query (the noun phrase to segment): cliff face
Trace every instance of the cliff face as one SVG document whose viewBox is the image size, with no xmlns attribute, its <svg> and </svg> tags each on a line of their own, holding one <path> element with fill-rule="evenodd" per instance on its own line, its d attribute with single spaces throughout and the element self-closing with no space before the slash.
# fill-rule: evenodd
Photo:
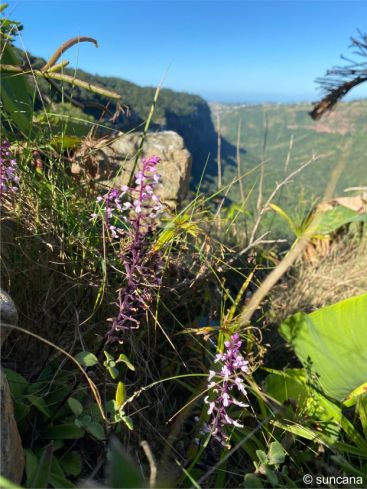
<svg viewBox="0 0 367 489">
<path fill-rule="evenodd" d="M 217 148 L 217 138 L 215 129 L 211 118 L 210 109 L 206 101 L 201 98 L 192 110 L 186 114 L 178 114 L 168 108 L 166 110 L 166 128 L 175 131 L 183 137 L 186 146 L 189 150 L 192 156 L 193 161 L 192 168 L 192 178 L 194 183 L 198 182 L 208 159 L 206 174 L 214 175 L 216 172 L 216 164 L 215 160 Z"/>
<path fill-rule="evenodd" d="M 142 148 L 141 157 L 145 158 L 152 155 L 159 156 L 160 160 L 157 166 L 157 171 L 161 178 L 156 189 L 156 193 L 164 204 L 171 208 L 181 205 L 188 193 L 191 168 L 191 156 L 184 144 L 183 138 L 174 131 L 160 131 L 155 133 L 151 132 L 146 135 Z M 138 151 L 142 136 L 142 132 L 133 132 L 124 134 L 114 139 L 113 143 L 101 148 L 94 162 L 96 170 L 94 176 L 94 181 L 102 183 L 104 187 L 119 187 L 129 184 L 129 180 L 134 167 L 136 155 Z M 85 159 L 76 157 L 71 168 L 73 174 L 82 176 L 85 168 Z"/>
</svg>

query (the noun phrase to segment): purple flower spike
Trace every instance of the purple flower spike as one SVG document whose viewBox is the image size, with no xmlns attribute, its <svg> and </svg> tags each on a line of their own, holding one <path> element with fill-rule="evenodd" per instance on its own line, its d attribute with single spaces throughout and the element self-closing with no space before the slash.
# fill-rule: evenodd
<svg viewBox="0 0 367 489">
<path fill-rule="evenodd" d="M 157 216 L 164 209 L 159 197 L 153 192 L 159 181 L 156 167 L 160 160 L 156 155 L 142 160 L 140 170 L 135 174 L 135 187 L 122 186 L 120 190 L 112 189 L 103 197 L 98 197 L 97 202 L 103 204 L 106 224 L 111 239 L 123 239 L 123 251 L 120 256 L 126 272 L 126 285 L 119 290 L 118 299 L 118 314 L 112 321 L 112 325 L 108 334 L 109 341 L 116 341 L 123 342 L 126 333 L 139 327 L 142 318 L 154 298 L 154 290 L 160 283 L 161 262 L 157 254 L 148 253 L 149 238 L 157 223 Z M 130 227 L 119 227 L 123 221 L 129 223 Z M 128 200 L 123 201 L 127 196 Z"/>
<path fill-rule="evenodd" d="M 228 446 L 228 436 L 223 429 L 228 424 L 239 428 L 244 426 L 236 420 L 231 418 L 228 413 L 228 409 L 231 405 L 235 405 L 239 407 L 248 407 L 248 404 L 239 401 L 232 395 L 236 392 L 244 396 L 248 395 L 247 394 L 242 376 L 249 373 L 248 361 L 245 360 L 240 352 L 242 342 L 238 333 L 236 333 L 231 336 L 230 340 L 225 342 L 225 350 L 222 354 L 217 354 L 215 363 L 222 362 L 221 370 L 218 373 L 213 370 L 209 371 L 208 384 L 211 394 L 207 396 L 204 401 L 209 406 L 208 411 L 210 418 L 209 423 L 204 428 L 204 432 L 211 432 L 215 438 L 225 446 Z M 221 380 L 214 381 L 218 376 Z"/>
<path fill-rule="evenodd" d="M 10 151 L 10 145 L 8 141 L 4 140 L 0 143 L 0 194 L 1 198 L 3 195 L 17 192 L 18 188 L 19 178 L 17 175 L 17 164 Z"/>
</svg>

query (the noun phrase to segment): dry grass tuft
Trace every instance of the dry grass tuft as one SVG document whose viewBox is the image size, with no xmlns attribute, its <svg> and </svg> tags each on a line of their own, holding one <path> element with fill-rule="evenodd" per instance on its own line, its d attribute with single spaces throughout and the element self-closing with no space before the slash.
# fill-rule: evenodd
<svg viewBox="0 0 367 489">
<path fill-rule="evenodd" d="M 346 239 L 334 244 L 332 253 L 316 263 L 307 263 L 303 262 L 294 267 L 286 279 L 273 289 L 271 300 L 271 312 L 272 320 L 278 324 L 287 317 L 297 312 L 310 312 L 326 305 L 332 304 L 355 295 L 358 295 L 367 291 L 367 236 L 361 240 L 353 239 Z"/>
</svg>

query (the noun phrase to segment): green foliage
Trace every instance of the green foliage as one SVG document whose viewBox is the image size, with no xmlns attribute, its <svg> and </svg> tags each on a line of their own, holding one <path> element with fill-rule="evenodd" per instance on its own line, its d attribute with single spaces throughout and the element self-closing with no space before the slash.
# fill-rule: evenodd
<svg viewBox="0 0 367 489">
<path fill-rule="evenodd" d="M 320 122 L 313 122 L 308 115 L 311 106 L 306 104 L 290 105 L 271 104 L 257 105 L 211 105 L 213 123 L 218 111 L 221 119 L 222 136 L 233 148 L 237 143 L 238 124 L 241 119 L 240 146 L 241 174 L 246 174 L 242 180 L 247 203 L 247 209 L 252 211 L 256 208 L 260 175 L 259 166 L 263 160 L 264 175 L 262 193 L 264 202 L 273 189 L 275 182 L 279 183 L 289 173 L 316 154 L 320 159 L 308 167 L 293 180 L 291 185 L 283 189 L 273 202 L 283 210 L 295 223 L 300 224 L 313 206 L 324 197 L 325 191 L 331 181 L 336 184 L 332 195 L 341 196 L 345 188 L 357 186 L 367 186 L 366 174 L 364 170 L 367 100 L 359 100 L 354 102 L 342 103 L 335 109 L 331 118 L 326 117 Z M 222 149 L 223 184 L 230 182 L 237 174 L 236 152 L 229 145 Z M 286 229 L 282 218 L 270 212 L 264 215 L 262 230 L 266 232 L 269 228 L 283 236 Z M 233 202 L 241 203 L 239 183 L 232 186 L 228 196 Z M 210 188 L 214 191 L 214 183 Z"/>
<path fill-rule="evenodd" d="M 364 294 L 318 310 L 308 315 L 299 313 L 282 323 L 279 331 L 293 347 L 298 357 L 304 365 L 304 369 L 285 369 L 281 371 L 271 370 L 266 379 L 265 388 L 269 395 L 283 405 L 287 405 L 287 416 L 283 419 L 274 419 L 272 424 L 297 436 L 338 448 L 342 453 L 362 456 L 367 453 L 367 442 L 365 428 L 365 403 L 366 373 L 364 367 L 366 360 L 367 342 L 363 335 L 365 330 L 364 323 L 366 315 L 367 295 Z M 342 410 L 355 404 L 355 416 L 361 418 L 362 434 L 357 424 L 350 421 Z M 343 439 L 344 434 L 347 438 L 348 444 Z"/>
<path fill-rule="evenodd" d="M 97 364 L 98 363 L 98 359 L 93 353 L 84 351 L 75 355 L 75 358 L 82 366 L 87 367 L 91 367 Z"/>
<path fill-rule="evenodd" d="M 33 92 L 26 75 L 20 74 L 1 74 L 1 97 L 2 105 L 1 112 L 3 120 L 2 125 L 2 129 L 9 138 L 18 131 L 25 137 L 29 137 L 32 130 L 33 102 Z M 11 44 L 8 40 L 1 46 L 0 59 L 0 64 L 14 65 L 19 66 L 20 62 Z M 1 38 L 4 38 L 4 29 L 7 30 L 16 23 L 9 21 L 5 24 L 1 21 Z M 3 124 L 5 120 L 8 124 L 6 130 Z"/>
<path fill-rule="evenodd" d="M 320 387 L 327 395 L 339 401 L 347 399 L 354 391 L 363 385 L 367 385 L 367 376 L 365 366 L 367 362 L 367 329 L 366 325 L 367 311 L 367 293 L 321 309 L 307 315 L 299 313 L 285 321 L 280 328 L 281 334 L 292 346 L 305 368 L 309 369 Z"/>
<path fill-rule="evenodd" d="M 42 489 L 47 487 L 48 485 L 50 475 L 51 467 L 53 452 L 53 447 L 52 442 L 42 450 L 39 460 L 34 464 L 30 463 L 29 466 L 32 466 L 32 469 L 34 469 L 34 473 L 26 474 L 30 477 L 30 482 L 29 487 L 40 488 Z"/>
<path fill-rule="evenodd" d="M 118 363 L 123 364 L 129 369 L 135 372 L 135 368 L 131 363 L 126 355 L 122 353 L 120 353 L 117 359 L 118 360 L 114 360 L 114 357 L 106 351 L 104 351 L 104 356 L 105 354 L 106 359 L 103 364 L 106 368 L 113 379 L 117 379 L 122 372 L 121 371 L 118 367 Z"/>
<path fill-rule="evenodd" d="M 96 86 L 92 83 L 87 83 L 75 77 L 75 73 L 70 74 L 58 73 L 69 62 L 63 62 L 59 65 L 55 65 L 61 55 L 76 43 L 88 41 L 97 44 L 94 39 L 80 36 L 65 42 L 54 54 L 47 63 L 43 63 L 42 67 L 31 66 L 24 68 L 21 62 L 22 57 L 18 56 L 20 50 L 15 50 L 11 43 L 10 31 L 17 33 L 20 26 L 18 22 L 7 19 L 2 19 L 0 32 L 0 36 L 3 41 L 0 56 L 0 66 L 2 85 L 1 98 L 2 102 L 1 111 L 5 125 L 2 121 L 2 129 L 8 138 L 21 137 L 30 139 L 39 133 L 33 123 L 33 116 L 36 98 L 39 90 L 30 80 L 40 78 L 55 85 L 53 79 L 74 86 L 79 86 L 87 92 L 92 92 L 104 98 L 119 100 L 120 96 L 114 92 Z M 90 117 L 75 117 L 82 115 L 63 103 L 58 115 L 64 116 L 64 124 L 60 122 L 61 117 L 56 120 L 55 130 L 64 133 L 67 126 L 73 135 L 85 135 L 86 131 L 82 121 L 94 119 Z M 42 115 L 38 117 L 39 122 L 44 123 L 49 127 L 53 124 L 56 114 L 48 114 L 44 111 Z M 64 96 L 63 91 L 60 90 L 63 102 Z M 72 116 L 74 122 L 69 124 Z M 3 4 L 2 11 L 7 7 Z M 24 59 L 28 64 L 28 58 Z"/>
<path fill-rule="evenodd" d="M 22 489 L 22 487 L 15 484 L 11 481 L 0 475 L 0 486 L 4 489 Z"/>
<path fill-rule="evenodd" d="M 21 356 L 19 342 L 14 341 L 14 365 L 21 365 L 20 373 L 6 369 L 26 457 L 25 487 L 76 487 L 80 480 L 92 476 L 100 487 L 146 487 L 150 472 L 150 486 L 169 484 L 156 473 L 156 459 L 167 474 L 174 460 L 178 471 L 178 486 L 211 487 L 296 487 L 304 469 L 340 470 L 344 473 L 364 474 L 367 449 L 366 343 L 366 294 L 309 314 L 300 312 L 280 325 L 281 334 L 293 346 L 297 359 L 274 350 L 281 369 L 260 368 L 274 352 L 267 344 L 267 308 L 258 307 L 251 324 L 241 320 L 241 312 L 260 287 L 270 268 L 281 260 L 278 250 L 257 248 L 253 242 L 243 252 L 243 243 L 256 210 L 253 191 L 257 177 L 251 171 L 263 157 L 271 156 L 273 167 L 265 167 L 264 195 L 285 172 L 283 166 L 297 164 L 309 154 L 311 141 L 323 151 L 335 143 L 334 157 L 338 150 L 339 138 L 324 140 L 306 127 L 296 134 L 294 145 L 306 144 L 295 155 L 295 162 L 286 160 L 286 141 L 294 124 L 305 127 L 304 108 L 244 107 L 233 109 L 236 115 L 247 115 L 245 152 L 240 152 L 243 166 L 250 168 L 245 201 L 222 208 L 221 190 L 209 196 L 197 195 L 180 213 L 166 213 L 148 238 L 147 257 L 160 254 L 159 266 L 164 272 L 155 303 L 145 309 L 144 327 L 137 328 L 122 345 L 106 341 L 106 319 L 111 317 L 115 289 L 123 290 L 127 280 L 121 261 L 127 242 L 110 240 L 92 214 L 99 211 L 94 188 L 72 178 L 66 152 L 81 144 L 100 111 L 87 105 L 103 102 L 103 92 L 87 92 L 85 83 L 97 83 L 122 95 L 122 101 L 132 106 L 134 114 L 130 120 L 121 114 L 116 127 L 122 129 L 138 127 L 147 117 L 156 92 L 116 78 L 95 77 L 80 71 L 71 96 L 86 102 L 82 109 L 70 105 L 40 74 L 39 86 L 52 102 L 32 117 L 33 97 L 29 112 L 18 118 L 21 83 L 26 83 L 21 96 L 32 95 L 35 88 L 20 70 L 16 75 L 6 75 L 5 106 L 9 127 L 20 132 L 27 141 L 17 145 L 21 184 L 16 200 L 6 206 L 6 218 L 13 221 L 17 235 L 13 260 L 6 260 L 9 279 L 21 311 L 22 321 L 29 321 L 29 333 L 39 325 L 42 335 L 34 335 L 69 361 L 53 360 L 48 352 L 39 362 L 31 349 Z M 220 369 L 217 353 L 225 351 L 225 342 L 234 331 L 240 334 L 244 344 L 243 353 L 250 367 L 238 373 L 247 390 L 237 393 L 244 403 L 230 405 L 230 415 L 241 422 L 225 426 L 232 448 L 218 444 L 205 423 L 209 421 L 207 380 L 210 369 Z M 199 97 L 161 90 L 150 129 L 165 127 L 179 131 L 199 155 L 213 149 L 213 129 L 207 104 Z M 269 203 L 264 213 L 265 227 L 271 229 L 274 216 L 286 222 L 296 237 L 300 237 L 309 223 L 288 210 L 296 202 L 310 209 L 311 191 L 304 198 L 298 188 L 282 195 L 286 204 Z M 315 234 L 328 234 L 346 223 L 366 221 L 365 216 L 338 207 L 321 215 Z M 225 178 L 233 176 L 235 146 L 224 139 Z M 150 448 L 138 462 L 127 453 L 140 451 L 139 441 L 148 439 Z M 57 64 L 63 78 L 56 78 L 61 90 L 75 72 Z M 35 286 L 23 291 L 24 276 L 30 279 L 42 269 L 44 273 Z M 268 141 L 262 144 L 265 111 L 270 110 Z M 227 112 L 224 131 L 234 131 L 232 107 Z M 31 62 L 38 71 L 46 65 L 44 60 L 31 57 Z M 42 165 L 34 169 L 33 150 L 40 154 Z M 19 61 L 13 57 L 1 61 L 19 69 Z M 64 350 L 52 343 L 53 336 L 65 343 Z M 289 124 L 276 118 L 283 112 L 292 120 Z M 136 293 L 145 285 L 144 269 Z M 362 139 L 352 146 L 354 151 L 362 148 Z M 229 196 L 237 201 L 236 190 L 229 190 Z M 218 198 L 219 211 L 209 206 Z M 1 479 L 2 486 L 12 489 L 10 482 Z M 318 178 L 311 172 L 305 181 Z M 6 36 L 10 24 L 4 23 Z M 213 384 L 208 399 L 215 393 Z"/>
<path fill-rule="evenodd" d="M 341 409 L 328 400 L 311 385 L 306 372 L 304 369 L 285 369 L 281 371 L 274 371 L 266 377 L 265 384 L 266 392 L 283 405 L 287 405 L 287 412 L 290 419 L 294 419 L 305 431 L 301 430 L 299 436 L 303 437 L 305 433 L 312 432 L 316 422 L 320 428 L 316 436 L 325 443 L 332 444 L 338 440 L 340 428 Z"/>
<path fill-rule="evenodd" d="M 141 476 L 140 472 L 138 471 L 136 463 L 130 458 L 116 438 L 112 438 L 110 441 L 109 451 L 107 457 L 108 461 L 106 470 L 107 482 L 107 487 L 114 488 L 132 488 L 143 488 L 147 486 Z"/>
<path fill-rule="evenodd" d="M 343 226 L 347 224 L 361 222 L 359 223 L 367 222 L 367 212 L 357 212 L 350 209 L 341 205 L 337 205 L 331 209 L 325 211 L 320 213 L 319 219 L 317 223 L 317 227 L 314 234 L 323 235 L 327 235 L 339 229 Z"/>
<path fill-rule="evenodd" d="M 289 229 L 296 238 L 300 238 L 307 230 L 311 234 L 310 238 L 321 238 L 329 235 L 347 225 L 354 223 L 360 223 L 367 222 L 367 212 L 358 212 L 337 203 L 329 209 L 317 209 L 315 216 L 315 211 L 311 212 L 300 224 L 294 221 L 290 215 L 286 213 L 283 209 L 275 204 L 272 203 L 268 206 L 287 223 Z"/>
<path fill-rule="evenodd" d="M 96 418 L 95 411 L 91 409 L 90 402 L 85 395 L 73 397 L 73 382 L 69 381 L 75 377 L 75 371 L 67 371 L 55 372 L 51 365 L 43 370 L 34 382 L 29 382 L 21 375 L 9 369 L 6 372 L 14 402 L 16 420 L 21 433 L 26 457 L 26 482 L 25 486 L 30 488 L 37 487 L 43 488 L 50 487 L 77 487 L 70 481 L 70 477 L 74 480 L 79 476 L 82 470 L 81 454 L 74 452 L 70 452 L 68 442 L 76 443 L 88 434 L 95 440 L 105 441 L 105 430 L 100 418 Z M 32 434 L 29 442 L 29 422 L 32 418 Z"/>
<path fill-rule="evenodd" d="M 71 103 L 66 102 L 62 103 L 56 103 L 38 113 L 33 122 L 35 126 L 41 128 L 45 137 L 48 133 L 53 146 L 57 145 L 64 148 L 72 147 L 69 141 L 73 140 L 79 143 L 81 137 L 86 136 L 94 125 L 95 120 L 92 115 L 85 114 L 80 108 L 73 106 Z"/>
<path fill-rule="evenodd" d="M 194 163 L 192 171 L 195 180 L 198 181 L 200 177 L 209 153 L 215 154 L 216 134 L 211 120 L 209 106 L 205 100 L 198 96 L 163 88 L 159 92 L 159 96 L 150 125 L 151 130 L 162 128 L 176 131 L 183 137 L 187 147 L 193 156 Z M 117 118 L 113 124 L 107 121 L 103 126 L 97 129 L 104 135 L 110 126 L 117 130 L 126 131 L 136 129 L 142 130 L 149 115 L 156 91 L 155 87 L 141 87 L 133 83 L 119 78 L 94 75 L 78 69 L 63 68 L 63 73 L 69 77 L 76 77 L 84 83 L 95 84 L 120 95 L 122 104 L 125 109 Z M 85 116 L 92 116 L 94 121 L 100 120 L 101 109 L 105 104 L 105 98 L 100 94 L 88 90 L 75 83 L 70 94 L 71 100 L 78 104 L 82 103 L 84 116 L 76 119 L 85 119 Z M 60 86 L 60 90 L 56 90 L 42 78 L 37 78 L 38 87 L 45 98 L 50 100 L 56 107 L 65 102 L 60 92 L 64 89 L 69 96 L 68 85 L 63 82 Z M 17 49 L 18 57 L 26 63 L 28 58 L 32 66 L 38 69 L 42 68 L 46 62 L 43 58 L 39 58 Z M 87 125 L 71 117 L 69 126 L 68 134 L 83 133 Z M 36 106 L 38 117 L 43 118 L 42 113 L 46 107 L 37 99 Z M 209 170 L 213 173 L 214 163 L 210 159 Z M 58 119 L 58 126 L 62 125 Z"/>
<path fill-rule="evenodd" d="M 117 93 L 121 96 L 121 100 L 132 112 L 131 117 L 121 116 L 117 128 L 134 128 L 146 120 L 157 88 L 151 87 L 141 87 L 122 78 L 93 75 L 78 68 L 77 73 L 78 78 L 84 82 L 100 85 Z M 203 110 L 210 116 L 206 103 L 201 97 L 182 92 L 177 92 L 169 89 L 161 88 L 159 98 L 153 118 L 152 127 L 161 126 L 167 126 L 171 128 L 175 125 L 188 133 L 189 128 L 182 124 L 180 118 L 187 118 L 194 122 L 198 111 Z M 79 86 L 73 86 L 72 98 L 77 101 L 82 101 L 85 106 L 84 112 L 98 118 L 101 111 L 92 105 L 103 103 L 103 97 Z M 54 102 L 60 103 L 62 99 L 60 94 L 49 88 L 47 84 L 41 82 L 41 90 L 52 98 Z M 45 64 L 45 60 L 27 53 L 33 67 L 40 68 Z M 66 68 L 62 71 L 69 76 L 75 76 L 75 69 Z M 19 50 L 18 55 L 25 60 L 25 53 Z"/>
<path fill-rule="evenodd" d="M 256 471 L 265 475 L 267 479 L 270 483 L 272 487 L 279 487 L 279 481 L 275 471 L 271 469 L 275 468 L 278 470 L 280 464 L 281 464 L 285 461 L 286 453 L 284 449 L 280 443 L 276 441 L 270 443 L 269 450 L 267 454 L 262 450 L 257 450 L 256 453 L 259 462 L 255 462 Z M 248 484 L 251 480 L 245 478 L 245 482 Z M 256 483 L 255 479 L 252 479 L 252 481 Z"/>
</svg>

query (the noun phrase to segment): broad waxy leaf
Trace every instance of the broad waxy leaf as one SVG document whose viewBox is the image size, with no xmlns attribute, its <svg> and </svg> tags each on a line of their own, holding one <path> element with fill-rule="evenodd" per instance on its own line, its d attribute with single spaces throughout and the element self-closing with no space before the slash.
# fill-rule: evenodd
<svg viewBox="0 0 367 489">
<path fill-rule="evenodd" d="M 65 478 L 53 473 L 51 473 L 49 477 L 49 481 L 52 487 L 56 489 L 58 489 L 62 487 L 64 489 L 72 489 L 78 487 Z"/>
<path fill-rule="evenodd" d="M 367 394 L 365 394 L 358 397 L 357 404 L 356 410 L 359 416 L 359 417 L 364 435 L 367 440 Z"/>
<path fill-rule="evenodd" d="M 33 451 L 29 449 L 25 449 L 24 451 L 25 457 L 25 471 L 27 480 L 26 483 L 26 487 L 30 487 L 31 482 L 36 472 L 38 464 L 38 461 L 36 456 Z"/>
<path fill-rule="evenodd" d="M 284 461 L 286 456 L 286 452 L 283 447 L 278 441 L 275 441 L 271 443 L 270 444 L 268 455 L 268 461 L 269 465 L 276 465 L 280 464 L 285 462 Z"/>
<path fill-rule="evenodd" d="M 67 489 L 71 488 L 75 488 L 76 486 L 66 479 L 64 471 L 55 455 L 52 459 L 51 468 L 49 477 L 49 481 L 50 485 L 56 489 L 61 487 Z"/>
<path fill-rule="evenodd" d="M 16 400 L 26 393 L 27 389 L 29 385 L 28 381 L 20 374 L 13 370 L 6 368 L 1 369 L 5 373 L 12 395 Z"/>
<path fill-rule="evenodd" d="M 367 222 L 367 212 L 359 213 L 353 210 L 348 208 L 341 205 L 338 205 L 333 208 L 329 210 L 323 212 L 318 216 L 317 227 L 314 234 L 325 235 L 330 234 L 346 224 L 354 222 Z"/>
<path fill-rule="evenodd" d="M 90 423 L 85 425 L 85 427 L 86 431 L 98 440 L 102 441 L 106 439 L 106 435 L 103 426 L 99 423 L 94 422 L 90 422 Z"/>
<path fill-rule="evenodd" d="M 50 414 L 49 409 L 44 399 L 38 396 L 29 394 L 29 395 L 24 396 L 35 408 L 47 417 L 50 417 Z"/>
<path fill-rule="evenodd" d="M 284 321 L 280 327 L 280 334 L 291 344 L 304 367 L 317 377 L 319 385 L 327 395 L 339 401 L 346 399 L 354 391 L 367 382 L 367 294 L 363 294 L 320 309 L 309 314 L 298 313 Z"/>
<path fill-rule="evenodd" d="M 247 488 L 256 489 L 260 489 L 264 487 L 262 483 L 261 479 L 254 474 L 250 473 L 247 473 L 244 478 L 244 487 Z"/>
<path fill-rule="evenodd" d="M 30 135 L 32 128 L 33 102 L 32 97 L 32 91 L 28 81 L 26 75 L 12 74 L 7 74 L 1 73 L 1 97 L 4 108 L 7 115 L 10 120 L 23 135 L 27 137 Z M 20 65 L 19 61 L 10 43 L 6 43 L 1 49 L 0 58 L 1 63 L 7 65 Z"/>
</svg>

